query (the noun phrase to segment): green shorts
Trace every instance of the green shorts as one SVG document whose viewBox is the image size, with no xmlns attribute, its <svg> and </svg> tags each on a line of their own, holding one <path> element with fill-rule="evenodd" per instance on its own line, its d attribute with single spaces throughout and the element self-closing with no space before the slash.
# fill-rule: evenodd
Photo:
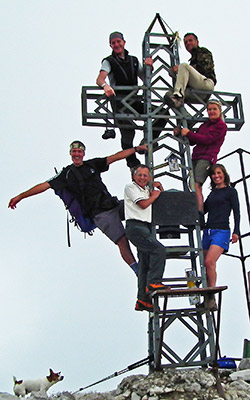
<svg viewBox="0 0 250 400">
<path fill-rule="evenodd" d="M 211 165 L 212 165 L 210 161 L 202 159 L 198 160 L 193 160 L 192 163 L 193 163 L 194 177 L 195 182 L 200 184 L 201 186 L 204 183 L 209 175 L 209 169 Z"/>
</svg>

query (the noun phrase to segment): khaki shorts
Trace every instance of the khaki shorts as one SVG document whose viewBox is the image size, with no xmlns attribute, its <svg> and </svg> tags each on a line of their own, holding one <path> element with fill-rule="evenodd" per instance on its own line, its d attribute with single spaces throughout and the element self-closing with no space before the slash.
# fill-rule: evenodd
<svg viewBox="0 0 250 400">
<path fill-rule="evenodd" d="M 211 165 L 212 165 L 210 161 L 202 159 L 198 160 L 193 160 L 192 163 L 193 163 L 194 177 L 195 182 L 201 184 L 199 185 L 203 185 L 209 175 L 209 169 Z"/>
</svg>

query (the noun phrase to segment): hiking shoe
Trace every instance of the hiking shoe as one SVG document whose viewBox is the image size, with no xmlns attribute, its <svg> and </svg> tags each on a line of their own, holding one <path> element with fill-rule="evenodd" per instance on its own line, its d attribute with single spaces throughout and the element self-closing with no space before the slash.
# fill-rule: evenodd
<svg viewBox="0 0 250 400">
<path fill-rule="evenodd" d="M 151 312 L 153 311 L 153 306 L 151 302 L 145 301 L 138 299 L 135 306 L 135 310 L 138 311 L 143 311 L 145 310 Z"/>
<path fill-rule="evenodd" d="M 116 133 L 114 129 L 106 129 L 103 135 L 102 134 L 102 138 L 106 140 L 109 139 L 114 139 L 116 137 Z"/>
<path fill-rule="evenodd" d="M 177 108 L 177 109 L 181 107 L 184 103 L 184 102 L 183 98 L 176 95 L 173 95 L 165 94 L 164 99 L 164 101 L 169 107 L 173 108 Z"/>
<path fill-rule="evenodd" d="M 148 284 L 148 286 L 146 288 L 146 292 L 151 292 L 155 290 L 167 289 L 167 286 L 166 286 L 161 283 L 151 283 L 153 284 Z"/>
</svg>

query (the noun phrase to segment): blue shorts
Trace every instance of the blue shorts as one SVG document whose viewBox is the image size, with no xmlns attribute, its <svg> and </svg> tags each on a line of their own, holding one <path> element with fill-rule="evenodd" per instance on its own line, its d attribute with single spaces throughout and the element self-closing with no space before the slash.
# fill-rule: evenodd
<svg viewBox="0 0 250 400">
<path fill-rule="evenodd" d="M 208 250 L 211 245 L 215 245 L 219 246 L 225 250 L 226 251 L 228 251 L 229 247 L 230 237 L 230 230 L 210 229 L 205 229 L 203 235 L 202 242 L 203 250 Z"/>
</svg>

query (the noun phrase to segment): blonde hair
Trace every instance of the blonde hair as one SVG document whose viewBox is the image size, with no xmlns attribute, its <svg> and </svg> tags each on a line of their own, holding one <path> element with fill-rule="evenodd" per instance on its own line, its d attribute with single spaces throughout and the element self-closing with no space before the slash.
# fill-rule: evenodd
<svg viewBox="0 0 250 400">
<path fill-rule="evenodd" d="M 209 104 L 214 104 L 218 106 L 220 110 L 220 117 L 224 122 L 224 117 L 222 111 L 222 104 L 220 100 L 216 99 L 210 99 L 212 100 L 208 100 L 207 105 L 206 109 L 207 107 L 208 109 Z"/>
</svg>

